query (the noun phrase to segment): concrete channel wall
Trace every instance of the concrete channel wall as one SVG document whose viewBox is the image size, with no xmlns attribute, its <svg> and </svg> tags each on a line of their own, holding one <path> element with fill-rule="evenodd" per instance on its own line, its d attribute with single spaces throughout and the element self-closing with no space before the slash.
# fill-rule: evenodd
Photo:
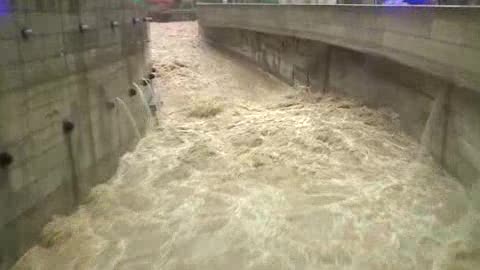
<svg viewBox="0 0 480 270">
<path fill-rule="evenodd" d="M 66 214 L 72 211 L 93 186 L 106 180 L 114 174 L 121 155 L 134 145 L 136 141 L 133 130 L 115 98 L 119 97 L 126 102 L 143 133 L 145 126 L 145 110 L 139 95 L 131 95 L 132 82 L 137 82 L 150 73 L 147 54 L 148 38 L 148 24 L 143 20 L 147 11 L 135 1 L 125 0 L 111 1 L 107 0 L 33 1 L 0 0 L 0 270 L 7 269 L 39 239 L 40 229 L 56 214 Z"/>
<path fill-rule="evenodd" d="M 392 108 L 399 116 L 399 120 L 404 130 L 419 140 L 447 170 L 457 177 L 470 191 L 477 190 L 480 176 L 480 8 L 458 7 L 392 7 L 339 5 L 335 6 L 321 5 L 231 5 L 201 4 L 197 6 L 199 21 L 204 38 L 214 45 L 228 49 L 249 59 L 291 84 L 305 85 L 317 91 L 339 92 L 359 99 L 369 106 Z"/>
</svg>

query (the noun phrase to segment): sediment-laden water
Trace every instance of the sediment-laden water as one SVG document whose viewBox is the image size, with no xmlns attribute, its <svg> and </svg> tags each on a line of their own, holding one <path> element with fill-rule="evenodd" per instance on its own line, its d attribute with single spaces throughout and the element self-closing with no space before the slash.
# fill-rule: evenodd
<svg viewBox="0 0 480 270">
<path fill-rule="evenodd" d="M 212 49 L 200 42 L 195 23 L 172 23 L 168 24 L 152 24 L 152 54 L 160 79 L 155 83 L 164 104 L 160 116 L 160 125 L 152 130 L 139 144 L 135 151 L 124 156 L 117 174 L 107 183 L 96 187 L 81 208 L 69 217 L 58 217 L 45 228 L 41 243 L 29 251 L 13 269 L 117 269 L 229 269 L 353 269 L 357 270 L 416 269 L 480 269 L 480 229 L 477 212 L 473 211 L 463 188 L 426 155 L 421 153 L 419 144 L 400 131 L 395 114 L 386 109 L 372 110 L 355 101 L 330 95 L 320 96 L 289 87 L 256 68 Z"/>
</svg>

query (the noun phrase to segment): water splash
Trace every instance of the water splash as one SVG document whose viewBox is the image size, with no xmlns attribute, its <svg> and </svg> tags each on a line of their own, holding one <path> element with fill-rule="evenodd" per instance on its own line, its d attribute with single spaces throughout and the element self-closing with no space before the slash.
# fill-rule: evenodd
<svg viewBox="0 0 480 270">
<path fill-rule="evenodd" d="M 135 136 L 138 140 L 141 138 L 141 134 L 136 121 L 131 111 L 128 106 L 120 97 L 116 97 L 115 99 L 120 106 L 120 107 L 125 114 L 131 126 Z"/>
<path fill-rule="evenodd" d="M 147 128 L 149 128 L 152 124 L 151 120 L 152 118 L 152 112 L 149 105 L 142 88 L 135 83 L 133 83 L 134 88 L 137 90 L 137 94 L 138 92 L 144 109 L 146 118 L 145 120 L 147 124 Z"/>
</svg>

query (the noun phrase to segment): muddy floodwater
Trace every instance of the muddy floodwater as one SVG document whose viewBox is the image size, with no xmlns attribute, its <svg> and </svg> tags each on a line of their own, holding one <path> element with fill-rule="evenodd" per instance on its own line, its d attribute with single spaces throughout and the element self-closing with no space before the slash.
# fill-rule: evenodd
<svg viewBox="0 0 480 270">
<path fill-rule="evenodd" d="M 301 87 L 291 88 L 252 65 L 212 48 L 201 42 L 196 23 L 152 24 L 152 57 L 159 77 L 155 84 L 164 105 L 159 113 L 160 124 L 151 130 L 134 151 L 125 155 L 115 176 L 107 183 L 97 186 L 76 212 L 66 217 L 57 217 L 45 227 L 41 242 L 27 253 L 13 269 L 60 270 L 183 269 L 213 270 L 268 269 L 350 269 L 354 270 L 423 269 L 443 269 L 447 270 L 480 269 L 480 231 L 479 218 L 462 186 L 423 153 L 420 144 L 400 130 L 396 114 L 386 109 L 371 109 L 353 100 L 332 95 L 317 95 Z"/>
</svg>

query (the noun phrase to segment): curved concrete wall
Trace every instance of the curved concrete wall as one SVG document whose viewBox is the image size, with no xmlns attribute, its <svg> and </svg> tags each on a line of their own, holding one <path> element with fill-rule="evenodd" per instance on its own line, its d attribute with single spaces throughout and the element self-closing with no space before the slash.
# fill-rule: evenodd
<svg viewBox="0 0 480 270">
<path fill-rule="evenodd" d="M 345 6 L 265 5 L 230 5 L 200 4 L 197 9 L 203 37 L 214 45 L 222 47 L 248 58 L 289 83 L 306 85 L 319 91 L 333 91 L 353 96 L 374 107 L 388 106 L 398 113 L 400 122 L 405 131 L 422 142 L 433 155 L 472 192 L 478 188 L 480 181 L 480 37 L 480 8 Z"/>
<path fill-rule="evenodd" d="M 55 214 L 69 213 L 91 187 L 108 179 L 115 171 L 119 158 L 136 140 L 123 112 L 116 108 L 107 107 L 107 101 L 114 101 L 117 96 L 124 99 L 143 131 L 145 114 L 138 95 L 131 98 L 128 94 L 131 83 L 139 80 L 149 72 L 147 60 L 148 25 L 143 21 L 145 10 L 134 1 L 124 0 L 19 1 L 9 0 L 0 3 L 0 153 L 8 153 L 14 160 L 8 166 L 8 157 L 0 167 L 0 269 L 6 269 L 36 241 L 43 225 Z M 71 121 L 74 125 L 73 131 L 65 136 L 63 129 L 63 121 Z M 31 33 L 23 33 L 23 29 L 32 29 Z M 119 25 L 112 27 L 112 21 L 117 21 Z M 140 18 L 135 24 L 133 18 Z M 84 24 L 84 32 L 79 28 Z"/>
<path fill-rule="evenodd" d="M 270 5 L 248 4 L 237 5 L 199 4 L 197 9 L 200 25 L 207 27 L 222 27 L 243 29 L 279 35 L 283 35 L 318 41 L 370 54 L 381 55 L 432 74 L 446 78 L 458 85 L 480 91 L 480 7 L 407 6 L 329 5 Z"/>
</svg>

